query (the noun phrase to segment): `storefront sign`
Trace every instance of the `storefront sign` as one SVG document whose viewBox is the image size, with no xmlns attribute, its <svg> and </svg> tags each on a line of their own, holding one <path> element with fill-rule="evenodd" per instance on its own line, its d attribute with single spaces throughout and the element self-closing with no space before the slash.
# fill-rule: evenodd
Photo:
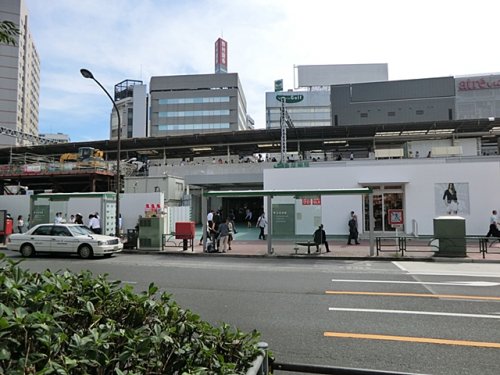
<svg viewBox="0 0 500 375">
<path fill-rule="evenodd" d="M 296 95 L 278 95 L 277 94 L 276 99 L 281 102 L 283 99 L 285 102 L 286 103 L 296 103 L 300 102 L 304 99 L 304 95 L 298 94 L 294 94 Z"/>
<path fill-rule="evenodd" d="M 475 90 L 492 89 L 496 89 L 500 88 L 500 79 L 487 80 L 483 78 L 478 79 L 470 79 L 462 80 L 458 82 L 458 91 L 470 91 Z"/>
</svg>

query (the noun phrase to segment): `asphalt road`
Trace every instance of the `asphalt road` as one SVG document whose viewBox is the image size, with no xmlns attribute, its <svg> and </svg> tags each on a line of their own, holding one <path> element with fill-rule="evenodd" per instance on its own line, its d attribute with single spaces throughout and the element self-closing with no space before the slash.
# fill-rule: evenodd
<svg viewBox="0 0 500 375">
<path fill-rule="evenodd" d="M 81 260 L 69 257 L 38 257 L 25 260 L 21 265 L 36 272 L 49 268 L 53 270 L 74 270 L 89 269 L 95 273 L 108 273 L 110 278 L 133 284 L 136 291 L 143 291 L 152 282 L 172 294 L 175 300 L 214 324 L 225 322 L 246 331 L 256 329 L 260 332 L 278 361 L 418 373 L 456 375 L 465 374 L 500 375 L 500 264 L 405 262 L 358 261 L 344 261 L 313 259 L 288 259 L 181 257 L 159 255 L 121 254 L 108 259 Z"/>
</svg>

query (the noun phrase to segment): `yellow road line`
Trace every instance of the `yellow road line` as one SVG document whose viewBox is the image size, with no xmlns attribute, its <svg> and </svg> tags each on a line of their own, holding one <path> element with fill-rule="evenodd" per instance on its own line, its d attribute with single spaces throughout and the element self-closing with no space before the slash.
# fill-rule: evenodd
<svg viewBox="0 0 500 375">
<path fill-rule="evenodd" d="M 338 332 L 324 332 L 325 337 L 347 338 L 377 340 L 396 341 L 423 343 L 447 345 L 464 346 L 468 346 L 500 349 L 500 343 L 490 342 L 484 342 L 460 340 L 441 339 L 418 337 L 395 336 L 387 335 L 365 334 L 348 333 Z"/>
<path fill-rule="evenodd" d="M 436 298 L 466 299 L 485 300 L 500 301 L 500 297 L 486 296 L 478 296 L 458 295 L 436 294 L 410 293 L 401 293 L 379 292 L 368 292 L 346 291 L 325 291 L 326 294 L 337 295 L 360 295 L 383 296 L 406 297 L 413 297 Z"/>
</svg>

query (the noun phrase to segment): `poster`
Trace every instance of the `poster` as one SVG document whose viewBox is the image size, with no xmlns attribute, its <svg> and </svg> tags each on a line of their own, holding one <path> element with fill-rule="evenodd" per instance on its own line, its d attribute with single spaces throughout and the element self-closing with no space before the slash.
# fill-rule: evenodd
<svg viewBox="0 0 500 375">
<path fill-rule="evenodd" d="M 445 183 L 435 183 L 435 212 L 437 216 L 450 215 L 456 215 L 461 216 L 470 214 L 469 193 L 469 183 L 451 182 Z"/>
</svg>

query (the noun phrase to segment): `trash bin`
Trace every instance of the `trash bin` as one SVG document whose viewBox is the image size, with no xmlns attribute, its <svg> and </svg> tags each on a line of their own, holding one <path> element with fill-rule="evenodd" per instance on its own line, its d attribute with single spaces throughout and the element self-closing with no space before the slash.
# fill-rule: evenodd
<svg viewBox="0 0 500 375">
<path fill-rule="evenodd" d="M 434 255 L 445 257 L 466 257 L 466 240 L 465 219 L 458 216 L 442 216 L 440 217 L 434 218 L 434 238 L 438 240 L 438 252 Z"/>
<path fill-rule="evenodd" d="M 124 247 L 128 249 L 132 249 L 137 248 L 138 236 L 138 234 L 136 230 L 134 229 L 127 229 L 127 240 L 125 244 L 124 243 Z"/>
</svg>

